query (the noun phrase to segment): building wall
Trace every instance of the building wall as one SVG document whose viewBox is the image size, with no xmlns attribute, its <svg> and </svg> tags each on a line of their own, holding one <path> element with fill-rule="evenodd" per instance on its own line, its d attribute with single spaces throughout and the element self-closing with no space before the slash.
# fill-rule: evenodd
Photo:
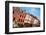
<svg viewBox="0 0 46 35">
<path fill-rule="evenodd" d="M 14 11 L 13 16 L 14 21 L 17 21 L 20 25 L 24 25 L 25 26 L 23 27 L 28 26 L 26 27 L 35 26 L 33 27 L 38 26 L 41 24 L 39 24 L 39 20 L 35 17 L 34 16 L 27 13 L 24 13 L 21 9 L 17 7 L 13 7 L 13 13 Z"/>
</svg>

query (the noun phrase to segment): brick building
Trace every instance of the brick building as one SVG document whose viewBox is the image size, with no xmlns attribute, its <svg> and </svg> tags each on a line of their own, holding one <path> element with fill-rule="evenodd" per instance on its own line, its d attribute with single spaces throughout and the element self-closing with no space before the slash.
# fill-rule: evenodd
<svg viewBox="0 0 46 35">
<path fill-rule="evenodd" d="M 34 26 L 39 27 L 40 25 L 40 21 L 36 18 L 38 17 L 36 17 L 31 14 L 26 13 L 23 11 L 18 7 L 13 7 L 13 16 L 14 28 L 16 24 L 18 24 L 19 26 L 17 27 L 21 26 L 19 27 L 34 27 L 32 26 L 36 27 Z M 17 23 L 16 23 L 16 22 L 17 22 Z"/>
</svg>

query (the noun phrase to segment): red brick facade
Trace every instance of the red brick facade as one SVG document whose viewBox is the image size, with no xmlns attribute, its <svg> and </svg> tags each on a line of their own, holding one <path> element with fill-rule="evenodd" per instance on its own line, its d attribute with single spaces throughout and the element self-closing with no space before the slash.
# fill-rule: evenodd
<svg viewBox="0 0 46 35">
<path fill-rule="evenodd" d="M 39 20 L 35 17 L 34 16 L 23 12 L 20 8 L 16 7 L 13 7 L 13 20 L 19 22 L 19 24 L 25 25 L 24 24 L 24 23 L 28 23 L 24 26 L 30 26 L 33 24 L 34 20 L 34 19 L 38 20 L 39 23 Z M 28 24 L 29 22 L 29 25 Z M 35 23 L 34 22 L 34 24 L 35 24 Z"/>
</svg>

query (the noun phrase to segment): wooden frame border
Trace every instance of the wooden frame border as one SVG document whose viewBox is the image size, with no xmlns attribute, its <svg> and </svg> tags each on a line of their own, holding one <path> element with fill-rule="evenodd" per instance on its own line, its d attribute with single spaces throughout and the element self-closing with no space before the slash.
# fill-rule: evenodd
<svg viewBox="0 0 46 35">
<path fill-rule="evenodd" d="M 33 2 L 26 2 L 14 1 L 5 1 L 5 34 L 13 34 L 24 33 L 28 33 L 39 32 L 45 32 L 45 3 L 41 3 Z M 44 14 L 43 21 L 44 25 L 42 26 L 44 26 L 43 29 L 44 30 L 34 31 L 30 31 L 18 32 L 9 32 L 9 3 L 18 3 L 29 4 L 37 4 L 35 5 L 39 4 L 37 5 L 43 5 L 43 16 Z"/>
</svg>

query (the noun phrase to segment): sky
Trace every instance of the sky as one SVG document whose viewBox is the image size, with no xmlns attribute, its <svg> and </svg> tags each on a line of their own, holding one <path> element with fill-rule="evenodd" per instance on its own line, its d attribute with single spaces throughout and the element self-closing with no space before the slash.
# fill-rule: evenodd
<svg viewBox="0 0 46 35">
<path fill-rule="evenodd" d="M 27 13 L 31 14 L 35 16 L 39 19 L 40 19 L 40 8 L 36 8 L 30 7 L 19 7 Z"/>
</svg>

